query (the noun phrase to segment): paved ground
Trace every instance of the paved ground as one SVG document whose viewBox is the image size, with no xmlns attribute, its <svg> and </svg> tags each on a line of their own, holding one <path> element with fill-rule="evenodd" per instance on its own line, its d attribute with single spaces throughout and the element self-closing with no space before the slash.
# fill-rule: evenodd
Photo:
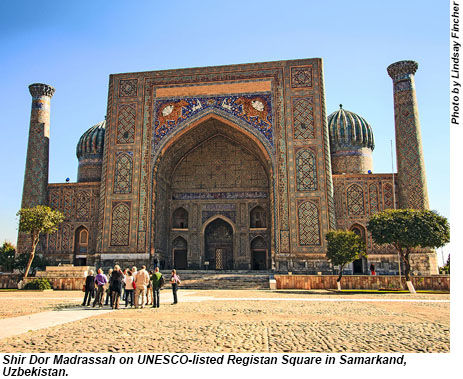
<svg viewBox="0 0 463 379">
<path fill-rule="evenodd" d="M 78 310 L 82 314 L 88 313 L 90 317 L 6 338 L 0 339 L 0 352 L 231 352 L 449 352 L 449 295 L 366 294 L 340 295 L 324 291 L 313 292 L 303 291 L 198 291 L 180 291 L 180 304 L 170 306 L 171 294 L 168 290 L 163 292 L 160 309 L 123 309 L 102 314 L 92 309 L 84 311 L 78 305 L 71 308 L 62 306 L 81 303 L 81 292 L 69 292 L 35 293 L 36 311 L 41 311 L 48 300 L 61 309 L 60 315 Z M 20 313 L 11 308 L 24 304 L 33 312 L 29 294 L 0 292 L 0 312 L 11 316 Z"/>
</svg>

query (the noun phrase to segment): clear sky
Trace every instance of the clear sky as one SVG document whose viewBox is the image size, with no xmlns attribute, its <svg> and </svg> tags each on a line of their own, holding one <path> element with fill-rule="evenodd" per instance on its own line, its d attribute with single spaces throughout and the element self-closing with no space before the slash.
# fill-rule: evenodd
<svg viewBox="0 0 463 379">
<path fill-rule="evenodd" d="M 51 102 L 50 182 L 64 182 L 66 177 L 76 180 L 77 170 L 76 145 L 81 134 L 104 117 L 106 112 L 108 76 L 112 73 L 130 72 L 318 57 L 323 58 L 328 114 L 338 109 L 339 105 L 362 116 L 372 125 L 375 137 L 374 172 L 391 172 L 390 141 L 394 139 L 394 124 L 392 82 L 385 71 L 388 65 L 399 60 L 412 59 L 420 63 L 415 78 L 431 207 L 446 217 L 450 217 L 449 184 L 449 154 L 448 53 L 449 49 L 448 16 L 448 2 L 428 0 L 351 1 L 333 0 L 239 1 L 228 2 L 210 1 L 21 1 L 0 1 L 0 65 L 1 85 L 0 98 L 2 147 L 0 151 L 2 184 L 0 188 L 0 241 L 9 240 L 16 243 L 17 225 L 16 213 L 20 206 L 27 145 L 31 99 L 27 86 L 35 81 L 55 86 L 56 92 Z"/>
</svg>

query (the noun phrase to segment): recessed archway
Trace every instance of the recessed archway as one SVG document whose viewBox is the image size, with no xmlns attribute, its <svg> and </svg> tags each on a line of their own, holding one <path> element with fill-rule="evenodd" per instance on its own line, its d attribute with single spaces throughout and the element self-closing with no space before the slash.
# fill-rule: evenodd
<svg viewBox="0 0 463 379">
<path fill-rule="evenodd" d="M 158 153 L 153 172 L 152 203 L 153 210 L 152 215 L 151 243 L 157 254 L 162 255 L 171 260 L 172 236 L 180 226 L 174 223 L 177 218 L 168 216 L 180 209 L 188 209 L 188 230 L 183 230 L 188 236 L 189 245 L 188 268 L 213 268 L 206 264 L 209 258 L 203 232 L 203 227 L 209 219 L 218 216 L 230 220 L 230 224 L 240 228 L 240 235 L 232 234 L 231 259 L 226 259 L 223 267 L 231 269 L 250 269 L 250 244 L 242 242 L 244 230 L 250 231 L 249 211 L 257 206 L 267 215 L 265 232 L 270 240 L 270 234 L 273 229 L 273 220 L 271 211 L 274 193 L 273 166 L 267 149 L 259 139 L 240 126 L 210 114 L 203 119 L 187 126 L 181 131 L 171 136 Z M 228 252 L 223 253 L 228 257 Z"/>
<path fill-rule="evenodd" d="M 352 266 L 353 274 L 356 275 L 360 275 L 365 274 L 367 267 L 366 268 L 367 263 L 366 259 L 363 257 L 360 258 L 352 262 Z M 358 224 L 355 224 L 351 226 L 350 230 L 354 232 L 357 235 L 365 242 L 366 242 L 366 233 L 365 229 L 362 225 Z"/>
<path fill-rule="evenodd" d="M 85 226 L 81 226 L 76 229 L 75 233 L 74 242 L 74 265 L 79 266 L 85 266 L 87 263 L 87 258 L 89 242 L 89 235 L 88 230 Z"/>
</svg>

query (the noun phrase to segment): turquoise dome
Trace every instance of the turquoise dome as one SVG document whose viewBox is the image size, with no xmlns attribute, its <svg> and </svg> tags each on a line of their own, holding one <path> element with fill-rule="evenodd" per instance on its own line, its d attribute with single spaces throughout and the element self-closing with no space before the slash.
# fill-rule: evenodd
<svg viewBox="0 0 463 379">
<path fill-rule="evenodd" d="M 77 157 L 80 161 L 83 158 L 94 158 L 101 157 L 102 159 L 104 145 L 105 129 L 106 121 L 104 120 L 93 126 L 89 129 L 81 136 L 77 145 L 76 152 Z"/>
<path fill-rule="evenodd" d="M 331 153 L 338 151 L 363 148 L 367 148 L 374 149 L 374 139 L 372 129 L 369 123 L 362 117 L 352 112 L 343 109 L 341 104 L 339 110 L 334 112 L 328 116 L 328 122 Z"/>
</svg>

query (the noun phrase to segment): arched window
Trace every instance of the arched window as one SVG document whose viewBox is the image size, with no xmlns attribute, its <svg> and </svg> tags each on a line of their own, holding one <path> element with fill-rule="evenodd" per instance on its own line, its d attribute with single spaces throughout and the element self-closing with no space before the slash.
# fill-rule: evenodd
<svg viewBox="0 0 463 379">
<path fill-rule="evenodd" d="M 172 223 L 174 228 L 188 229 L 188 213 L 183 207 L 176 209 L 173 214 L 173 219 Z"/>
<path fill-rule="evenodd" d="M 363 215 L 365 214 L 364 199 L 364 194 L 363 190 L 361 186 L 356 184 L 353 184 L 347 188 L 347 204 L 348 214 L 352 216 Z"/>
<path fill-rule="evenodd" d="M 133 165 L 132 158 L 129 154 L 123 153 L 117 156 L 115 164 L 114 183 L 114 193 L 118 193 L 122 194 L 131 193 L 132 187 L 132 171 Z"/>
<path fill-rule="evenodd" d="M 84 229 L 80 231 L 79 237 L 79 241 L 81 245 L 86 244 L 88 244 L 88 233 L 86 229 Z"/>
<path fill-rule="evenodd" d="M 349 229 L 353 232 L 360 237 L 365 241 L 365 229 L 363 226 L 356 224 Z"/>
<path fill-rule="evenodd" d="M 261 207 L 259 206 L 255 206 L 257 207 L 253 208 L 250 214 L 250 227 L 253 228 L 266 228 L 267 224 L 266 223 L 266 214 L 265 210 Z"/>
</svg>

